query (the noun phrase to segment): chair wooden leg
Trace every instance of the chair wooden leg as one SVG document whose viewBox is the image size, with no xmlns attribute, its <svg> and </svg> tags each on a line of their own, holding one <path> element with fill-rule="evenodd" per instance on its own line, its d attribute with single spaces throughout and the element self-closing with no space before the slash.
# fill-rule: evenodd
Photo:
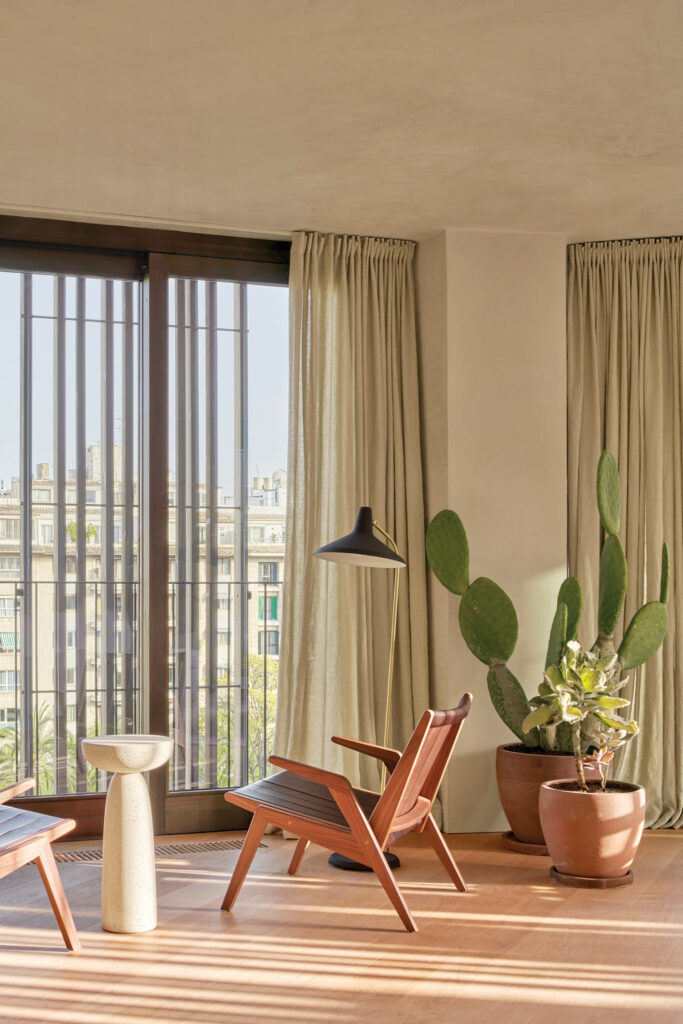
<svg viewBox="0 0 683 1024">
<path fill-rule="evenodd" d="M 426 821 L 425 830 L 437 855 L 445 869 L 459 891 L 463 892 L 467 892 L 467 886 L 447 845 L 431 814 Z"/>
<path fill-rule="evenodd" d="M 59 927 L 65 943 L 68 949 L 74 952 L 81 952 L 81 946 L 54 856 L 49 842 L 46 841 L 36 859 L 36 863 L 46 890 Z"/>
<path fill-rule="evenodd" d="M 380 848 L 368 852 L 372 867 L 391 902 L 408 932 L 414 932 L 418 930 L 402 894 L 397 885 L 392 873 Z"/>
<path fill-rule="evenodd" d="M 297 843 L 292 859 L 288 868 L 288 872 L 290 875 L 294 875 L 298 869 L 309 844 L 309 841 L 303 838 L 300 838 Z"/>
<path fill-rule="evenodd" d="M 241 852 L 231 878 L 221 909 L 225 911 L 231 910 L 235 902 L 264 832 L 267 824 L 267 819 L 257 810 L 254 815 Z"/>
</svg>

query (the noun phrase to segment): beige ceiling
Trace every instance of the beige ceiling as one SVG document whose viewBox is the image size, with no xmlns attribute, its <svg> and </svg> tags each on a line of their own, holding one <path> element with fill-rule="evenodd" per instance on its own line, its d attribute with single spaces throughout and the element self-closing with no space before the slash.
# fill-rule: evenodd
<svg viewBox="0 0 683 1024">
<path fill-rule="evenodd" d="M 166 223 L 270 234 L 301 228 L 419 237 L 443 226 L 566 233 L 577 239 L 683 232 L 683 2 L 677 0 L 183 0 L 0 0 L 0 209 L 134 222 L 140 218 Z"/>
</svg>

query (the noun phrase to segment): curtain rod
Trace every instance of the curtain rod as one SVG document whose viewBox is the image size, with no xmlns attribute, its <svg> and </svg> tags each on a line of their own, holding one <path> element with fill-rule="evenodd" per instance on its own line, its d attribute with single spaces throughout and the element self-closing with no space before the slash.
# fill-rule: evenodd
<svg viewBox="0 0 683 1024">
<path fill-rule="evenodd" d="M 383 236 L 367 235 L 356 232 L 345 233 L 320 231 L 313 229 L 301 229 L 293 229 L 292 234 L 302 233 L 305 234 L 312 234 L 329 237 L 339 238 L 370 239 L 378 241 L 411 243 L 417 245 L 418 243 L 416 239 L 396 237 L 394 236 Z"/>
<path fill-rule="evenodd" d="M 572 242 L 568 243 L 568 248 L 574 248 L 578 246 L 587 246 L 627 244 L 637 242 L 679 241 L 683 241 L 683 235 L 678 234 L 669 236 L 664 235 L 637 237 L 621 239 L 607 239 L 592 241 L 586 241 Z"/>
</svg>

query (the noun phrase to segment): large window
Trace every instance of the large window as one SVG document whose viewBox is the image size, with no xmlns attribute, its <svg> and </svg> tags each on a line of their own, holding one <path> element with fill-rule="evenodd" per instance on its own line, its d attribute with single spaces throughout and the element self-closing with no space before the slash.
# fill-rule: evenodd
<svg viewBox="0 0 683 1024">
<path fill-rule="evenodd" d="M 3 331 L 3 373 L 0 409 L 0 785 L 33 774 L 42 796 L 103 793 L 107 780 L 84 763 L 79 740 L 90 735 L 131 731 L 171 732 L 177 744 L 170 767 L 154 774 L 150 789 L 158 827 L 163 829 L 167 794 L 176 794 L 174 830 L 200 826 L 176 799 L 189 791 L 238 785 L 266 773 L 273 728 L 279 644 L 262 635 L 275 629 L 281 606 L 287 435 L 287 244 L 39 221 L 21 221 L 0 216 L 0 325 Z"/>
<path fill-rule="evenodd" d="M 288 301 L 286 289 L 211 279 L 171 277 L 168 286 L 170 344 L 169 401 L 169 560 L 171 664 L 170 702 L 175 743 L 171 769 L 171 788 L 176 791 L 236 786 L 266 775 L 272 740 L 278 675 L 279 632 L 271 629 L 263 640 L 263 617 L 277 621 L 283 574 L 286 470 L 288 369 L 287 321 Z M 265 547 L 269 561 L 261 562 Z"/>
<path fill-rule="evenodd" d="M 134 280 L 6 271 L 0 273 L 0 319 L 3 329 L 3 373 L 0 438 L 0 614 L 13 617 L 12 629 L 0 632 L 0 707 L 13 728 L 0 734 L 0 785 L 19 775 L 34 775 L 39 795 L 101 790 L 105 779 L 89 769 L 80 755 L 79 740 L 86 736 L 135 730 L 138 720 L 137 590 L 139 581 L 137 552 L 140 307 L 140 284 Z M 114 562 L 118 557 L 125 568 L 115 580 Z M 124 637 L 119 650 L 114 642 L 117 631 Z M 6 686 L 9 679 L 21 680 L 21 686 Z"/>
</svg>

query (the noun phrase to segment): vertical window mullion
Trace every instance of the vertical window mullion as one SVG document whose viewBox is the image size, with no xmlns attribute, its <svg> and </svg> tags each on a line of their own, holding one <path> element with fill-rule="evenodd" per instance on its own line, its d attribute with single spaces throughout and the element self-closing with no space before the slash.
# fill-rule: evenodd
<svg viewBox="0 0 683 1024">
<path fill-rule="evenodd" d="M 87 556 L 86 493 L 86 283 L 84 278 L 78 278 L 76 284 L 76 357 L 75 361 L 76 381 L 76 635 L 76 721 L 77 792 L 87 791 L 87 766 L 81 750 L 80 740 L 87 735 L 87 573 L 86 560 Z M 98 600 L 95 595 L 95 611 Z"/>
<path fill-rule="evenodd" d="M 21 754 L 22 774 L 30 776 L 34 775 L 33 732 L 32 657 L 33 644 L 32 571 L 32 428 L 33 411 L 32 404 L 33 389 L 32 385 L 33 367 L 32 280 L 31 274 L 23 274 L 21 281 L 21 391 L 20 443 L 21 535 L 22 612 L 21 627 Z"/>
<path fill-rule="evenodd" d="M 176 752 L 175 756 L 176 788 L 188 788 L 186 762 L 188 750 L 186 729 L 187 725 L 187 586 L 186 527 L 187 517 L 186 470 L 186 450 L 187 420 L 185 379 L 186 359 L 185 353 L 186 343 L 185 292 L 184 281 L 175 280 L 176 336 L 176 601 L 177 605 L 176 624 L 177 646 L 175 656 L 176 682 Z"/>
<path fill-rule="evenodd" d="M 209 785 L 214 789 L 217 785 L 217 611 L 217 378 L 217 282 L 206 282 L 206 345 L 205 364 L 206 390 L 206 540 L 206 579 L 207 583 L 206 602 L 206 688 L 205 693 L 207 730 L 205 758 Z"/>
<path fill-rule="evenodd" d="M 122 671 L 123 707 L 122 724 L 125 732 L 133 732 L 136 723 L 135 688 L 134 585 L 135 576 L 134 553 L 135 517 L 134 468 L 135 435 L 134 350 L 133 326 L 134 314 L 133 308 L 134 294 L 133 283 L 129 281 L 123 283 L 122 394 L 122 484 L 121 499 L 123 507 L 121 517 L 121 630 L 122 650 L 121 655 Z"/>
<path fill-rule="evenodd" d="M 100 546 L 101 550 L 101 625 L 101 659 L 105 697 L 105 727 L 107 734 L 117 733 L 116 696 L 116 648 L 115 631 L 114 574 L 113 515 L 114 493 L 113 425 L 114 417 L 114 397 L 113 280 L 102 281 L 101 375 L 101 502 L 102 506 Z"/>
<path fill-rule="evenodd" d="M 53 398 L 53 560 L 54 590 L 54 639 L 55 717 L 55 792 L 63 793 L 67 792 L 67 727 L 66 658 L 66 599 L 65 588 L 66 566 L 66 533 L 65 510 L 66 464 L 66 284 L 64 276 L 59 275 L 54 280 Z"/>
<path fill-rule="evenodd" d="M 188 524 L 188 536 L 190 551 L 188 562 L 189 605 L 188 638 L 190 657 L 189 724 L 190 744 L 191 788 L 199 788 L 199 621 L 198 611 L 199 559 L 199 530 L 198 441 L 199 413 L 198 388 L 198 307 L 197 282 L 192 280 L 187 283 L 186 301 L 189 314 L 188 344 L 186 350 L 188 361 L 186 375 L 189 436 L 187 440 L 187 480 L 190 494 Z"/>
<path fill-rule="evenodd" d="M 235 508 L 234 555 L 236 590 L 234 607 L 235 629 L 235 643 L 234 647 L 235 667 L 234 678 L 239 684 L 239 701 L 235 710 L 235 726 L 238 731 L 235 744 L 235 753 L 238 758 L 236 781 L 237 785 L 244 785 L 248 780 L 248 565 L 247 538 L 248 492 L 248 402 L 247 379 L 248 362 L 247 357 L 247 285 L 237 283 L 234 287 L 235 336 L 234 402 L 235 406 L 234 430 L 235 446 L 234 470 L 235 474 Z"/>
</svg>

